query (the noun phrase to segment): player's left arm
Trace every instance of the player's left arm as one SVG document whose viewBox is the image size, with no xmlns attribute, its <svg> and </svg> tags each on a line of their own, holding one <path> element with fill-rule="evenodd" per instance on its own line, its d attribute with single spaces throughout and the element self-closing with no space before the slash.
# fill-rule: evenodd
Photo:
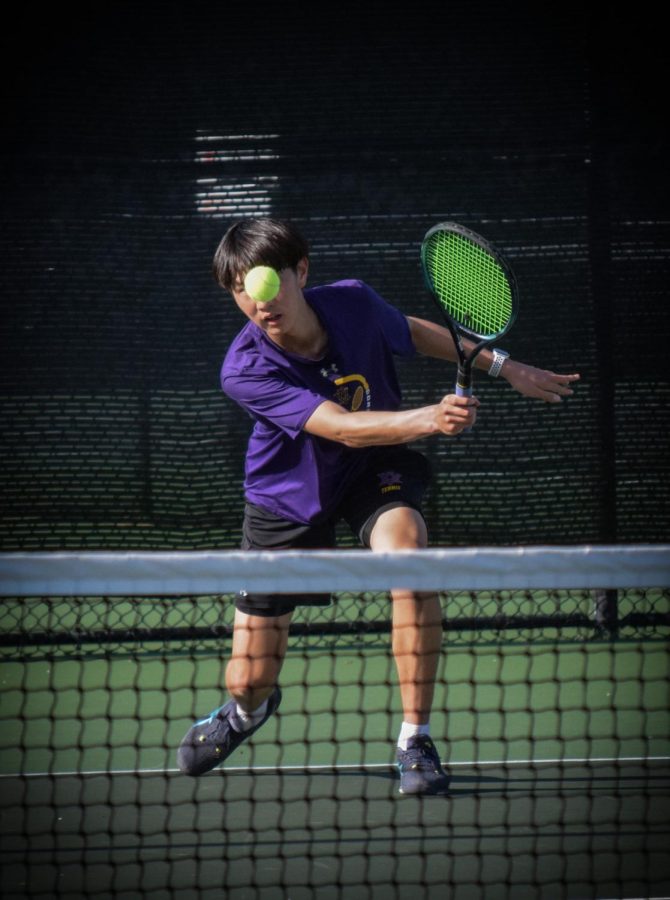
<svg viewBox="0 0 670 900">
<path fill-rule="evenodd" d="M 538 368 L 507 357 L 498 376 L 504 378 L 516 390 L 523 395 L 553 403 L 561 402 L 562 398 L 570 396 L 574 393 L 570 385 L 580 379 L 579 374 L 561 374 Z M 457 362 L 457 355 L 453 340 L 447 328 L 431 321 L 407 316 L 413 343 L 418 353 L 435 358 Z M 488 372 L 494 359 L 492 349 L 484 349 L 478 355 L 474 364 L 477 369 Z M 474 342 L 463 339 L 463 345 L 468 353 L 474 345 Z"/>
</svg>

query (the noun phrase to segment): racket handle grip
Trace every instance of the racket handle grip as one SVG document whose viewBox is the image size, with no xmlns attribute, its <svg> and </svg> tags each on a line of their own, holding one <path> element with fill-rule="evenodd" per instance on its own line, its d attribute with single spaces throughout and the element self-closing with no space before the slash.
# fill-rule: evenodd
<svg viewBox="0 0 670 900">
<path fill-rule="evenodd" d="M 461 397 L 468 397 L 472 396 L 472 385 L 469 378 L 461 375 L 459 370 L 459 376 L 457 379 L 454 390 L 455 395 Z M 462 430 L 461 434 L 466 434 L 473 430 L 469 427 Z"/>
</svg>

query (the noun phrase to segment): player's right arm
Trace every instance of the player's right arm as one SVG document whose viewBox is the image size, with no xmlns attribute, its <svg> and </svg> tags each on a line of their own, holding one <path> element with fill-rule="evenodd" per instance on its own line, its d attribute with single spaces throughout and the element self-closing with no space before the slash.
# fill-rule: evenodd
<svg viewBox="0 0 670 900">
<path fill-rule="evenodd" d="M 316 408 L 302 429 L 311 434 L 353 447 L 402 444 L 440 433 L 453 437 L 473 425 L 476 419 L 476 411 L 479 401 L 473 397 L 459 397 L 451 394 L 444 397 L 438 404 L 404 411 L 362 411 L 350 412 L 333 401 L 325 401 Z"/>
</svg>

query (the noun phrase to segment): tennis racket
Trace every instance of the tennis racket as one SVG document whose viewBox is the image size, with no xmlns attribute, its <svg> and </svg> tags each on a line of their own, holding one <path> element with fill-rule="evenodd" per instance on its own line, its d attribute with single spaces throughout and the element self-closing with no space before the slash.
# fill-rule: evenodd
<svg viewBox="0 0 670 900">
<path fill-rule="evenodd" d="M 433 226 L 426 234 L 421 245 L 421 259 L 425 282 L 440 311 L 453 338 L 458 356 L 458 369 L 455 390 L 457 396 L 470 396 L 472 392 L 472 366 L 477 356 L 483 349 L 508 332 L 515 320 L 518 310 L 518 290 L 514 275 L 503 255 L 481 236 L 458 224 L 446 222 Z M 464 350 L 462 337 L 473 339 L 476 343 L 469 353 Z"/>
</svg>

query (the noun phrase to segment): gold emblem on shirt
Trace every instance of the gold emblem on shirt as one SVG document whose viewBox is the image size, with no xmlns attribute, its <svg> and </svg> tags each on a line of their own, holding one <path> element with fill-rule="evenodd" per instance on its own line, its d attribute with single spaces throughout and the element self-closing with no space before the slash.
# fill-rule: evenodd
<svg viewBox="0 0 670 900">
<path fill-rule="evenodd" d="M 350 411 L 356 411 L 363 407 L 370 410 L 371 404 L 371 394 L 369 385 L 364 376 L 357 374 L 335 378 L 334 383 L 337 387 L 333 397 L 334 401 Z"/>
</svg>

